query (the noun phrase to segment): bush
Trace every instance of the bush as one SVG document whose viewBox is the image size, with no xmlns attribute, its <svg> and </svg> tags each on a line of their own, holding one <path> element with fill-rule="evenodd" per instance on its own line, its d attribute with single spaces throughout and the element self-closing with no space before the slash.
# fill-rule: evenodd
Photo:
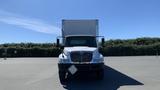
<svg viewBox="0 0 160 90">
<path fill-rule="evenodd" d="M 120 40 L 110 40 L 105 42 L 105 47 L 100 49 L 100 52 L 105 56 L 131 56 L 148 55 L 155 55 L 159 54 L 160 56 L 160 38 L 138 38 L 138 39 Z M 56 44 L 48 43 L 43 44 L 27 43 L 20 43 L 18 44 L 13 43 L 9 44 L 1 44 L 0 47 L 0 57 L 4 57 L 5 56 L 4 51 L 5 53 L 5 49 L 7 49 L 7 57 L 57 57 L 61 52 L 61 50 L 60 49 L 56 47 Z"/>
</svg>

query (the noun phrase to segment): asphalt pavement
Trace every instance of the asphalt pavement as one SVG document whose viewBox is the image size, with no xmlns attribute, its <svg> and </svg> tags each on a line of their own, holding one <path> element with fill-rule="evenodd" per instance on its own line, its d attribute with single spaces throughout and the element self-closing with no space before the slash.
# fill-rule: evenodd
<svg viewBox="0 0 160 90">
<path fill-rule="evenodd" d="M 160 57 L 158 56 L 133 56 L 129 57 L 105 57 L 105 68 L 104 66 L 105 74 L 103 81 L 99 81 L 91 79 L 83 79 L 83 78 L 76 80 L 70 80 L 64 85 L 61 84 L 59 80 L 57 64 L 58 60 L 57 58 L 7 58 L 9 59 L 5 60 L 2 58 L 0 58 L 0 90 L 160 90 Z"/>
</svg>

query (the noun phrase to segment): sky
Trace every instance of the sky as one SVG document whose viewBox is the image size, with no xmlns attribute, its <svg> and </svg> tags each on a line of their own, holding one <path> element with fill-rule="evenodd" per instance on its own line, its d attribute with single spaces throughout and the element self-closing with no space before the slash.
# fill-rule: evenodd
<svg viewBox="0 0 160 90">
<path fill-rule="evenodd" d="M 22 42 L 27 43 L 25 42 L 44 43 L 51 43 L 56 41 L 56 37 L 61 35 L 61 19 L 99 19 L 99 31 L 101 36 L 105 36 L 106 40 L 113 39 L 130 39 L 144 37 L 160 37 L 160 0 L 0 0 L 0 43 L 18 43 Z"/>
</svg>

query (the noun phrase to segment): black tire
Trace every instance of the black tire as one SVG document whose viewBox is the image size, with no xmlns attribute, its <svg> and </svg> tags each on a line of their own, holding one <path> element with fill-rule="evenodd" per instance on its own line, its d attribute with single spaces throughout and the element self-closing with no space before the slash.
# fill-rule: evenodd
<svg viewBox="0 0 160 90">
<path fill-rule="evenodd" d="M 66 79 L 65 76 L 66 78 L 66 72 L 62 71 L 59 71 L 59 79 L 62 84 L 65 83 Z"/>
<path fill-rule="evenodd" d="M 104 70 L 98 70 L 96 73 L 96 79 L 99 80 L 103 80 L 104 76 Z"/>
</svg>

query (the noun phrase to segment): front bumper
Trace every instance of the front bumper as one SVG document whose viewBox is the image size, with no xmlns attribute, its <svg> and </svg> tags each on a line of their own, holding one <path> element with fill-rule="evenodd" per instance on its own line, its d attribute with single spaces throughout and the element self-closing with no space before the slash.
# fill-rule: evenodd
<svg viewBox="0 0 160 90">
<path fill-rule="evenodd" d="M 78 72 L 85 71 L 94 71 L 103 70 L 104 66 L 104 63 L 100 63 L 86 64 L 66 64 L 62 63 L 64 64 L 60 63 L 58 65 L 59 71 L 63 71 L 67 72 L 69 67 L 72 65 L 76 65 L 75 66 L 78 70 Z"/>
</svg>

